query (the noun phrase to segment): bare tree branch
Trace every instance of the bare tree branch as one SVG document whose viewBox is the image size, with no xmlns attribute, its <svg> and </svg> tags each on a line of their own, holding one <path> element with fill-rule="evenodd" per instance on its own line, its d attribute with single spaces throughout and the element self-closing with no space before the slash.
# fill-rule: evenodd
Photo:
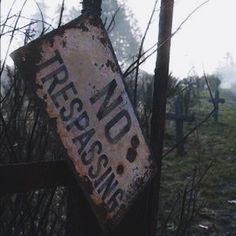
<svg viewBox="0 0 236 236">
<path fill-rule="evenodd" d="M 11 6 L 9 11 L 8 12 L 7 17 L 6 15 L 6 20 L 4 21 L 2 25 L 3 27 L 2 28 L 2 32 L 4 32 L 5 26 L 5 25 L 10 18 L 11 18 L 10 15 L 13 8 L 15 4 L 16 0 L 14 0 Z"/>
<path fill-rule="evenodd" d="M 158 51 L 160 47 L 161 47 L 177 33 L 187 21 L 191 17 L 204 5 L 210 1 L 211 0 L 207 0 L 194 9 L 180 24 L 177 28 L 171 35 L 171 36 L 164 41 L 161 45 L 146 56 L 145 57 L 143 60 L 139 61 L 138 65 L 137 62 L 140 59 L 135 60 L 126 70 L 124 73 L 124 77 L 126 77 L 130 74 L 135 70 L 137 66 L 139 66 L 143 63 L 151 56 Z M 158 43 L 156 43 L 148 49 L 143 53 L 142 53 L 141 57 L 143 57 L 146 53 L 150 51 L 154 48 L 157 47 Z"/>
<path fill-rule="evenodd" d="M 139 49 L 139 50 L 136 62 L 137 64 L 135 72 L 135 76 L 134 93 L 133 104 L 136 109 L 137 106 L 137 87 L 138 83 L 139 67 L 139 63 L 142 56 L 141 56 L 143 49 L 144 42 L 145 40 L 149 29 L 155 12 L 156 11 L 156 7 L 158 2 L 158 0 L 156 0 L 154 4 L 152 12 L 147 25 L 144 35 L 143 35 Z"/>
<path fill-rule="evenodd" d="M 45 32 L 45 28 L 44 21 L 45 23 L 44 18 L 44 16 L 42 10 L 40 6 L 36 0 L 34 0 L 35 4 L 36 4 L 41 16 L 42 22 L 41 20 L 42 26 L 42 31 L 40 35 L 41 37 Z"/>
<path fill-rule="evenodd" d="M 10 41 L 9 41 L 5 57 L 3 61 L 3 62 L 0 72 L 0 78 L 2 75 L 2 73 L 4 69 L 7 57 L 12 43 L 14 36 L 15 30 L 16 32 L 17 25 L 20 18 L 20 16 L 23 10 L 25 5 L 28 0 L 25 0 L 23 4 L 22 5 L 16 20 L 14 26 L 11 36 Z M 1 88 L 1 84 L 0 82 L 0 86 Z"/>
<path fill-rule="evenodd" d="M 107 32 L 110 33 L 113 29 L 115 25 L 115 18 L 119 11 L 120 11 L 120 6 L 115 12 L 112 17 L 112 18 L 107 28 Z"/>
<path fill-rule="evenodd" d="M 58 28 L 61 26 L 63 13 L 64 12 L 64 8 L 65 0 L 62 0 L 62 2 L 60 10 L 60 15 L 59 19 Z"/>
</svg>

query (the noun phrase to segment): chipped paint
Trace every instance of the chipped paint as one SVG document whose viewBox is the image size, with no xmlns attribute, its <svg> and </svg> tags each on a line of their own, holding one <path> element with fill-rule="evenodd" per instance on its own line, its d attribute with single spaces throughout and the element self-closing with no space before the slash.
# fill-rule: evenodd
<svg viewBox="0 0 236 236">
<path fill-rule="evenodd" d="M 149 149 L 146 143 L 123 83 L 122 76 L 108 37 L 101 21 L 95 17 L 87 16 L 82 16 L 70 23 L 17 50 L 11 55 L 17 66 L 31 88 L 35 98 L 43 109 L 47 111 L 48 116 L 52 123 L 74 166 L 77 178 L 101 224 L 106 228 L 110 228 L 118 224 L 131 204 L 153 175 L 155 170 L 155 166 Z"/>
</svg>

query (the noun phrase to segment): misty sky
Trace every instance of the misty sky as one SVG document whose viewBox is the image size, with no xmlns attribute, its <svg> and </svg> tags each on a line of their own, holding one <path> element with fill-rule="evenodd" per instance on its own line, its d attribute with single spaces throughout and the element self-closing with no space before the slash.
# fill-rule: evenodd
<svg viewBox="0 0 236 236">
<path fill-rule="evenodd" d="M 236 21 L 236 16 L 235 12 L 236 6 L 236 0 L 210 0 L 196 12 L 191 17 L 182 27 L 172 40 L 171 55 L 171 72 L 176 76 L 180 78 L 197 74 L 198 75 L 202 75 L 204 71 L 207 73 L 213 73 L 221 70 L 227 74 L 227 70 L 223 67 L 228 63 L 232 66 L 236 57 L 236 28 L 234 24 Z M 152 10 L 155 0 L 138 1 L 136 0 L 125 0 L 133 12 L 140 26 L 141 31 L 144 32 Z M 181 23 L 195 8 L 206 0 L 176 0 L 175 4 L 173 24 L 173 31 L 175 31 Z M 159 10 L 157 10 L 150 29 L 145 45 L 144 44 L 146 50 L 157 41 L 157 35 Z M 155 60 L 156 54 L 152 58 L 147 61 L 143 67 L 146 70 L 151 73 L 154 71 Z M 25 8 L 25 12 L 29 13 L 35 11 L 35 5 L 32 1 L 28 1 Z M 2 14 L 4 14 L 5 9 L 9 9 L 10 3 L 14 0 L 4 0 L 2 3 Z M 65 0 L 68 6 L 78 6 L 78 0 Z M 62 1 L 49 1 L 50 5 L 56 5 L 55 3 L 59 4 Z M 19 6 L 24 1 L 18 0 Z M 6 48 L 2 46 L 4 52 Z M 233 77 L 232 72 L 229 77 Z M 15 12 L 20 10 L 16 8 Z M 0 44 L 4 45 L 4 41 Z"/>
<path fill-rule="evenodd" d="M 182 27 L 180 31 L 173 37 L 171 51 L 171 71 L 177 76 L 182 77 L 196 73 L 200 75 L 203 74 L 204 69 L 208 73 L 213 73 L 221 68 L 222 64 L 229 63 L 229 55 L 233 61 L 236 57 L 236 26 L 235 28 L 236 16 L 235 12 L 236 6 L 236 0 L 211 0 L 195 12 L 192 16 Z M 205 1 L 203 0 L 176 0 L 175 4 L 173 26 L 173 32 L 179 25 L 195 8 Z M 138 5 L 136 0 L 128 0 L 129 5 L 136 15 L 142 29 L 146 28 L 145 24 L 155 0 L 141 1 Z M 158 36 L 150 32 L 148 40 L 154 42 Z M 152 66 L 153 62 L 149 61 L 144 67 L 148 70 L 153 70 Z M 154 21 L 151 32 L 156 27 L 156 23 Z"/>
</svg>

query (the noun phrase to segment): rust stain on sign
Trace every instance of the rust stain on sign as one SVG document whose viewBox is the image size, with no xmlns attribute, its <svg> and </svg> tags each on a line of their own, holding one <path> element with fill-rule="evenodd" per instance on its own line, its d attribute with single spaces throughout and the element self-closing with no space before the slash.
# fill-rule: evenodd
<svg viewBox="0 0 236 236">
<path fill-rule="evenodd" d="M 119 67 L 107 35 L 100 20 L 89 16 L 82 16 L 63 27 L 50 33 L 26 46 L 19 49 L 11 55 L 19 69 L 36 95 L 36 99 L 46 110 L 49 118 L 55 122 L 56 130 L 72 162 L 81 186 L 86 194 L 95 213 L 103 226 L 112 227 L 118 223 L 129 206 L 154 173 L 154 164 L 129 99 L 125 89 Z"/>
</svg>

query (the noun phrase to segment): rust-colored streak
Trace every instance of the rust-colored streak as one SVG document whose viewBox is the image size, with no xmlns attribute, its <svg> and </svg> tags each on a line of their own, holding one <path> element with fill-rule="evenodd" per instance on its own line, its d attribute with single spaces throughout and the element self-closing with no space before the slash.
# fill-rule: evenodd
<svg viewBox="0 0 236 236">
<path fill-rule="evenodd" d="M 112 61 L 111 60 L 107 60 L 106 65 L 108 68 L 112 68 L 111 69 L 114 73 L 117 72 L 118 72 L 118 68 L 116 64 Z"/>
<path fill-rule="evenodd" d="M 102 37 L 98 39 L 100 40 L 100 41 L 103 46 L 106 47 L 107 46 L 107 42 L 106 38 Z"/>
<path fill-rule="evenodd" d="M 98 17 L 94 16 L 89 16 L 89 18 L 88 19 L 90 24 L 95 27 L 98 28 L 102 29 L 102 25 L 100 19 Z"/>
<path fill-rule="evenodd" d="M 51 38 L 49 40 L 50 47 L 53 47 L 54 45 L 54 43 L 55 39 Z"/>
<path fill-rule="evenodd" d="M 66 40 L 64 40 L 62 41 L 63 47 L 64 48 L 65 48 L 67 43 L 66 44 Z"/>
<path fill-rule="evenodd" d="M 122 175 L 124 171 L 124 166 L 121 164 L 117 166 L 117 173 L 118 175 Z"/>
<path fill-rule="evenodd" d="M 89 30 L 89 28 L 84 24 L 86 23 L 80 23 L 82 24 L 78 25 L 78 28 L 82 30 L 82 32 L 88 32 Z"/>
<path fill-rule="evenodd" d="M 81 183 L 83 186 L 87 193 L 92 195 L 94 190 L 93 184 L 92 183 L 87 176 L 85 176 L 81 178 Z"/>
</svg>

